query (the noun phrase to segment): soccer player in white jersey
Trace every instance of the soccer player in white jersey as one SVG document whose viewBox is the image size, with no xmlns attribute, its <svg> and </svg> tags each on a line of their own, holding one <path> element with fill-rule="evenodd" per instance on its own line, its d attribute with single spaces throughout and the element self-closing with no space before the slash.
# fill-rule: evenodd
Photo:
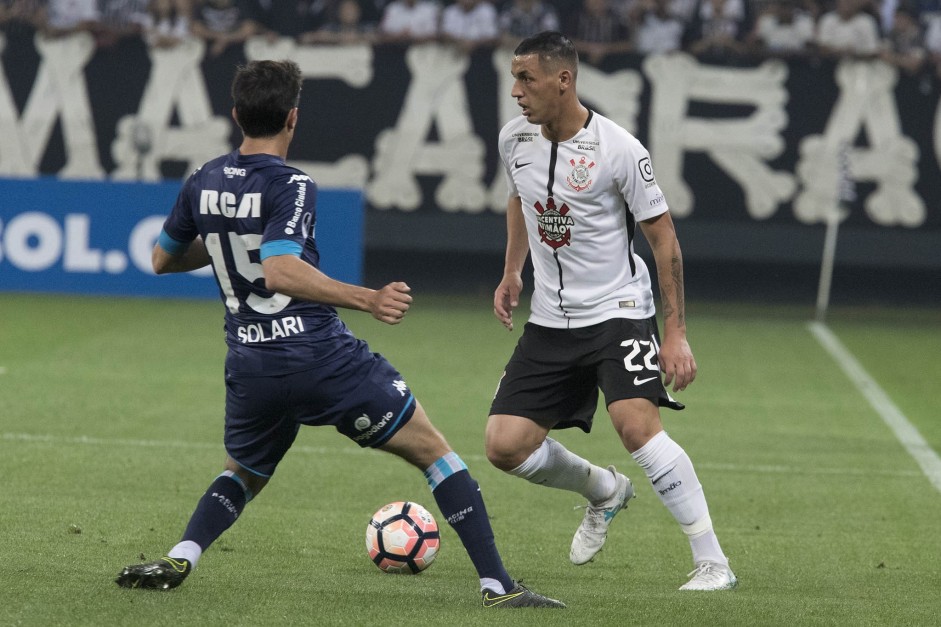
<svg viewBox="0 0 941 627">
<path fill-rule="evenodd" d="M 558 32 L 544 32 L 524 40 L 515 50 L 511 68 L 514 81 L 512 92 L 523 112 L 501 130 L 498 149 L 509 179 L 508 234 L 504 275 L 494 294 L 494 314 L 510 331 L 523 284 L 521 274 L 528 255 L 532 256 L 535 283 L 530 315 L 492 403 L 486 431 L 486 454 L 495 467 L 538 484 L 577 492 L 590 501 L 573 540 L 569 559 L 575 564 L 589 563 L 603 546 L 610 522 L 635 494 L 630 480 L 612 466 L 598 467 L 547 436 L 552 429 L 575 427 L 590 431 L 600 388 L 617 434 L 689 539 L 695 568 L 681 590 L 733 589 L 737 582 L 715 534 L 703 490 L 686 452 L 664 432 L 658 407 L 684 408 L 665 390 L 672 382 L 674 391 L 684 390 L 695 378 L 697 366 L 686 338 L 682 257 L 666 201 L 654 177 L 649 154 L 642 144 L 624 129 L 581 104 L 576 93 L 578 57 L 572 42 Z M 664 330 L 663 341 L 659 339 L 650 277 L 644 261 L 633 252 L 637 224 L 651 246 L 658 273 Z"/>
</svg>

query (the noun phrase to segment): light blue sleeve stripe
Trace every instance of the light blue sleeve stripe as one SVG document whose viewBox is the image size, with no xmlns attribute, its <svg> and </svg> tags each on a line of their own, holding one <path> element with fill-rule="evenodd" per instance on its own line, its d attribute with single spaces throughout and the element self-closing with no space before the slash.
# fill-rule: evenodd
<svg viewBox="0 0 941 627">
<path fill-rule="evenodd" d="M 432 491 L 436 489 L 439 484 L 449 477 L 456 473 L 467 469 L 466 465 L 456 452 L 451 451 L 434 462 L 424 473 L 427 480 Z"/>
<path fill-rule="evenodd" d="M 302 250 L 302 246 L 297 242 L 290 240 L 273 240 L 262 244 L 260 250 L 260 259 L 263 260 L 269 257 L 283 255 L 291 255 L 296 257 L 300 257 Z"/>
<path fill-rule="evenodd" d="M 165 230 L 161 230 L 158 241 L 159 246 L 168 253 L 175 256 L 183 254 L 189 247 L 189 242 L 181 242 L 170 237 Z"/>
</svg>

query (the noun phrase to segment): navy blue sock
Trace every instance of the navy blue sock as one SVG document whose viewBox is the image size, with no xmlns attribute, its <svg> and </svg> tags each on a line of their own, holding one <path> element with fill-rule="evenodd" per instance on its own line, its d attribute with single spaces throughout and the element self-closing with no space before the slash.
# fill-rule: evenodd
<svg viewBox="0 0 941 627">
<path fill-rule="evenodd" d="M 489 578 L 500 581 L 508 593 L 513 587 L 513 581 L 505 569 L 497 549 L 493 532 L 478 485 L 466 469 L 453 473 L 435 486 L 433 494 L 440 509 L 446 520 L 458 534 L 481 579 Z"/>
<path fill-rule="evenodd" d="M 217 477 L 200 500 L 191 517 L 181 540 L 194 542 L 204 551 L 225 531 L 237 520 L 247 501 L 246 493 L 240 481 L 226 473 Z"/>
</svg>

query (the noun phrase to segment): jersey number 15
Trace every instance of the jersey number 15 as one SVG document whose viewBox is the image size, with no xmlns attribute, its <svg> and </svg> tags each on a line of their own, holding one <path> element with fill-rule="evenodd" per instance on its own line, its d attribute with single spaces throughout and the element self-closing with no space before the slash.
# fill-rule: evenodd
<svg viewBox="0 0 941 627">
<path fill-rule="evenodd" d="M 263 297 L 251 290 L 244 302 L 240 300 L 233 287 L 230 274 L 236 274 L 250 283 L 264 278 L 262 265 L 251 261 L 248 252 L 260 249 L 262 236 L 258 234 L 239 234 L 228 231 L 228 244 L 235 266 L 234 271 L 227 267 L 224 256 L 222 238 L 219 233 L 208 233 L 204 239 L 206 247 L 211 256 L 213 267 L 221 289 L 225 297 L 225 304 L 231 314 L 238 314 L 242 302 L 256 312 L 264 314 L 272 314 L 280 312 L 290 303 L 291 297 L 276 292 L 270 297 Z"/>
</svg>

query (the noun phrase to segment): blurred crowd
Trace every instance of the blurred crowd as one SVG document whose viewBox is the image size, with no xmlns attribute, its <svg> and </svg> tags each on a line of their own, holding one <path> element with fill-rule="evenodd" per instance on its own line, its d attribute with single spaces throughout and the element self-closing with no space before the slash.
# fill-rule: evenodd
<svg viewBox="0 0 941 627">
<path fill-rule="evenodd" d="M 0 28 L 6 32 L 31 28 L 53 38 L 77 31 L 91 32 L 100 46 L 112 45 L 123 37 L 143 37 L 153 46 L 174 46 L 190 36 L 205 39 L 209 55 L 217 55 L 253 36 L 292 37 L 302 44 L 411 43 L 434 41 L 449 43 L 470 52 L 479 47 L 515 46 L 522 38 L 543 30 L 561 30 L 575 42 L 584 61 L 597 65 L 610 55 L 625 53 L 647 54 L 683 51 L 709 60 L 733 62 L 737 59 L 767 56 L 820 58 L 831 57 L 879 58 L 910 74 L 941 75 L 941 0 L 442 0 L 128 0 L 0 0 Z"/>
</svg>

